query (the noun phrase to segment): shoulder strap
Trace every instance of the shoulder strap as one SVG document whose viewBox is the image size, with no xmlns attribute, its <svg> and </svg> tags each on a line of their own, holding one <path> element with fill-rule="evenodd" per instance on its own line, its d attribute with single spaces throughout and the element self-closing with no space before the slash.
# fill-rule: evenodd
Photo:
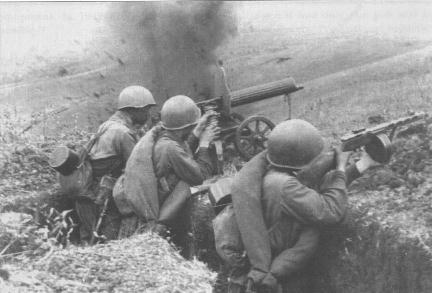
<svg viewBox="0 0 432 293">
<path fill-rule="evenodd" d="M 98 132 L 91 137 L 87 144 L 85 148 L 86 148 L 86 152 L 89 153 L 93 147 L 94 145 L 101 136 L 106 130 L 105 128 L 103 131 Z"/>
<path fill-rule="evenodd" d="M 102 130 L 93 135 L 87 143 L 85 147 L 81 158 L 81 162 L 82 162 L 87 159 L 91 150 L 97 141 L 102 135 L 102 134 L 106 132 L 107 128 L 106 128 Z"/>
</svg>

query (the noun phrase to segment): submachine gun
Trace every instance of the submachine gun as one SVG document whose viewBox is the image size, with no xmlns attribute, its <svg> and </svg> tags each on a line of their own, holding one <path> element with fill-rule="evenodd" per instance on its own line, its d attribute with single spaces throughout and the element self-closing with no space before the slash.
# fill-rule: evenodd
<svg viewBox="0 0 432 293">
<path fill-rule="evenodd" d="M 373 160 L 382 164 L 388 163 L 390 161 L 392 154 L 392 140 L 397 129 L 405 125 L 410 124 L 428 117 L 427 113 L 421 112 L 417 112 L 405 117 L 400 118 L 392 121 L 380 124 L 370 128 L 362 128 L 346 134 L 341 137 L 342 151 L 353 151 L 363 147 Z M 312 161 L 313 162 L 299 172 L 297 176 L 302 183 L 308 186 L 315 186 L 328 171 L 334 169 L 336 166 L 335 152 L 328 152 L 322 154 Z"/>
</svg>

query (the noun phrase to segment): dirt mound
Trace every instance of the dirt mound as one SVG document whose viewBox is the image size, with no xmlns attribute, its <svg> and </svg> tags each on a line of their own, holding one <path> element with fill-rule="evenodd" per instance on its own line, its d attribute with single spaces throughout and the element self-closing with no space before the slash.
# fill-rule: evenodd
<svg viewBox="0 0 432 293">
<path fill-rule="evenodd" d="M 428 239 L 431 232 L 429 227 L 432 222 L 432 212 L 430 208 L 432 189 L 432 146 L 430 142 L 432 137 L 432 127 L 428 124 L 432 121 L 427 121 L 410 127 L 399 133 L 394 141 L 394 152 L 393 157 L 389 165 L 369 172 L 355 183 L 353 184 L 351 192 L 353 196 L 351 201 L 354 207 L 359 210 L 367 208 L 369 214 L 375 214 L 381 225 L 398 227 L 403 233 L 410 237 L 423 238 L 432 248 L 432 243 Z"/>
<path fill-rule="evenodd" d="M 177 251 L 163 239 L 153 234 L 141 234 L 126 240 L 118 241 L 112 241 L 107 244 L 90 247 L 73 247 L 63 250 L 56 250 L 35 262 L 22 264 L 17 266 L 3 266 L 10 274 L 9 281 L 4 282 L 2 292 L 10 292 L 20 290 L 20 292 L 136 292 L 144 290 L 148 292 L 211 292 L 211 287 L 215 276 L 204 264 L 196 260 L 187 261 L 180 256 Z"/>
<path fill-rule="evenodd" d="M 425 123 L 410 127 L 399 133 L 394 142 L 394 155 L 389 165 L 368 172 L 360 179 L 353 183 L 350 193 L 350 208 L 347 218 L 341 225 L 324 231 L 320 251 L 308 272 L 311 277 L 311 292 L 334 293 L 386 292 L 390 293 L 399 292 L 432 292 L 431 276 L 432 272 L 432 247 L 431 234 L 432 212 L 430 208 L 432 189 L 432 147 L 430 143 L 432 136 L 432 127 Z"/>
</svg>

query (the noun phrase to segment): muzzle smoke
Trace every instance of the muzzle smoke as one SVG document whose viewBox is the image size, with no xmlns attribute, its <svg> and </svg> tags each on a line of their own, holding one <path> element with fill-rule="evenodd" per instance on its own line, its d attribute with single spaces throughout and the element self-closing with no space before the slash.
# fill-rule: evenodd
<svg viewBox="0 0 432 293">
<path fill-rule="evenodd" d="M 138 54 L 137 59 L 142 66 L 143 75 L 151 75 L 152 83 L 152 89 L 159 99 L 165 99 L 174 95 L 181 94 L 187 95 L 195 99 L 203 99 L 209 96 L 213 82 L 211 76 L 211 66 L 217 62 L 215 51 L 222 43 L 237 32 L 236 19 L 233 10 L 234 6 L 230 3 L 208 1 L 210 2 L 171 2 L 123 3 L 113 5 L 111 16 L 114 30 L 130 47 L 132 54 Z"/>
</svg>

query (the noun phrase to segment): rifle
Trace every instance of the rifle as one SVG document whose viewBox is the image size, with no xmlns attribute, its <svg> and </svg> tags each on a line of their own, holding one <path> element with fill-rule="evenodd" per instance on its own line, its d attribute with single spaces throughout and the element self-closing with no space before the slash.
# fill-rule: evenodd
<svg viewBox="0 0 432 293">
<path fill-rule="evenodd" d="M 95 244 L 98 242 L 106 240 L 106 236 L 99 234 L 102 226 L 103 220 L 107 214 L 108 206 L 116 180 L 117 179 L 108 175 L 104 175 L 101 179 L 99 186 L 99 189 L 97 197 L 95 201 L 96 204 L 99 205 L 103 203 L 102 209 L 100 214 L 95 228 L 92 235 L 90 242 L 91 245 Z"/>
<path fill-rule="evenodd" d="M 364 146 L 366 152 L 370 155 L 373 160 L 382 164 L 388 163 L 390 161 L 392 154 L 392 140 L 397 129 L 402 126 L 427 118 L 427 114 L 423 112 L 418 112 L 406 117 L 401 118 L 377 125 L 376 127 L 358 129 L 346 134 L 341 137 L 342 147 L 342 151 L 354 151 Z M 328 152 L 320 155 L 298 173 L 297 177 L 301 182 L 307 186 L 312 187 L 317 185 L 325 174 L 336 167 L 335 152 Z"/>
<path fill-rule="evenodd" d="M 106 236 L 100 234 L 100 230 L 102 225 L 103 220 L 106 215 L 108 206 L 109 198 L 110 197 L 107 197 L 104 202 L 101 212 L 99 216 L 98 221 L 92 235 L 92 237 L 90 241 L 90 245 L 93 245 L 101 241 L 102 241 L 106 240 Z"/>
</svg>

